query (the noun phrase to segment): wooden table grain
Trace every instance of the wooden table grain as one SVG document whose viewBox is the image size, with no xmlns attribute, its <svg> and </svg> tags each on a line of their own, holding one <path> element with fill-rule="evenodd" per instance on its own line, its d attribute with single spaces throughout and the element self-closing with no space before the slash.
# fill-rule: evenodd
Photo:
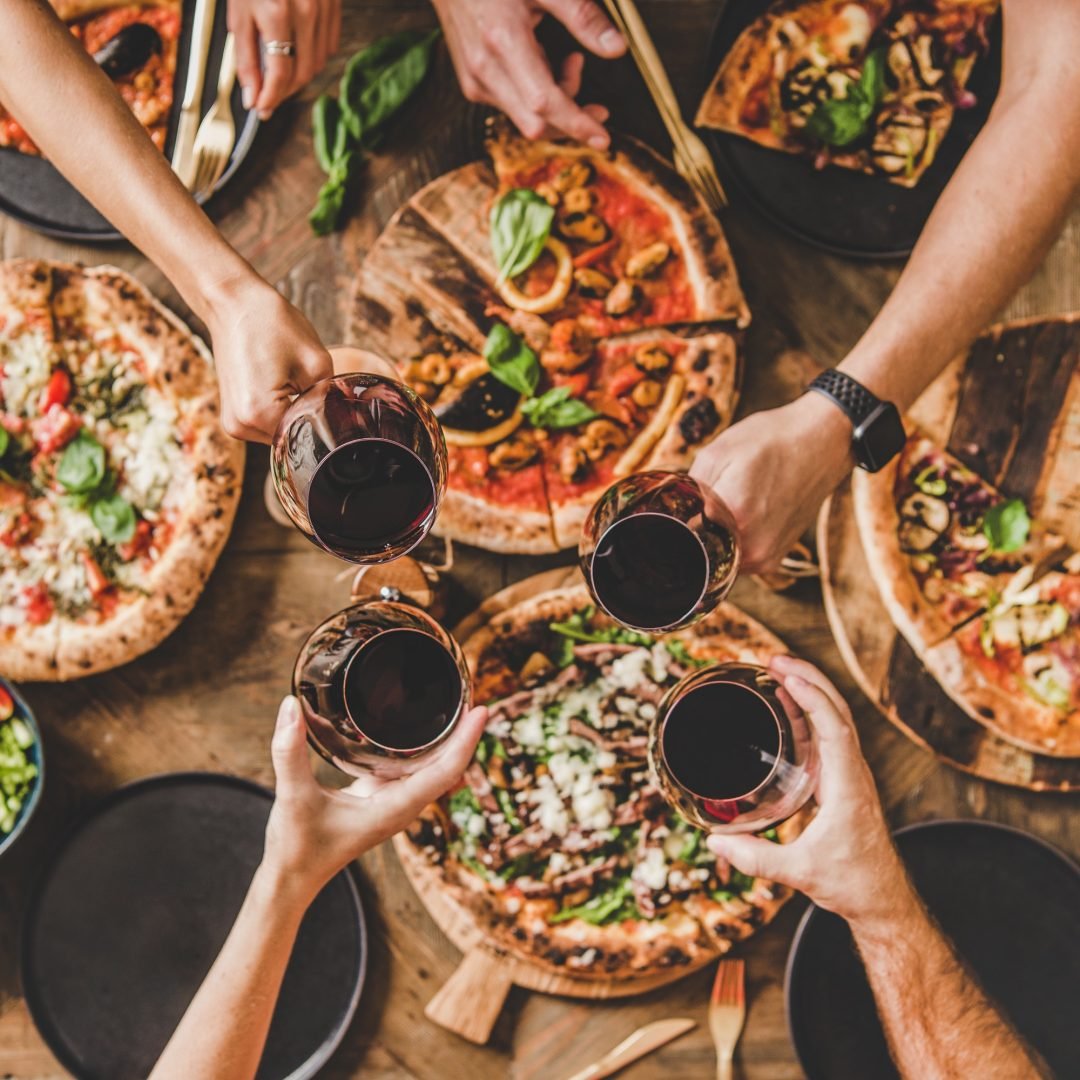
<svg viewBox="0 0 1080 1080">
<path fill-rule="evenodd" d="M 18 929 L 31 886 L 56 841 L 96 798 L 135 778 L 172 770 L 213 769 L 272 783 L 268 747 L 277 702 L 287 689 L 290 667 L 306 630 L 348 600 L 342 565 L 268 519 L 260 497 L 268 459 L 263 447 L 251 447 L 237 526 L 199 604 L 177 632 L 153 653 L 116 671 L 64 686 L 31 685 L 25 689 L 43 728 L 49 775 L 37 817 L 0 866 L 0 1076 L 37 1080 L 65 1075 L 32 1026 L 18 983 Z M 691 1015 L 699 1027 L 627 1071 L 625 1077 L 712 1077 L 715 1063 L 704 1019 L 711 969 L 638 999 L 589 1004 L 513 990 L 488 1047 L 472 1046 L 426 1021 L 422 1009 L 460 959 L 423 910 L 387 843 L 362 859 L 359 874 L 372 932 L 369 977 L 358 1015 L 343 1044 L 322 1075 L 328 1078 L 496 1078 L 559 1080 L 615 1044 L 638 1025 L 661 1016 Z M 347 233 L 328 239 L 313 238 L 305 219 L 322 178 L 312 156 L 308 118 L 311 101 L 338 78 L 348 54 L 386 32 L 433 24 L 431 8 L 421 0 L 347 1 L 341 51 L 317 82 L 268 122 L 233 184 L 209 209 L 223 231 L 256 268 L 308 313 L 328 344 L 344 340 L 352 270 L 393 209 L 424 179 L 475 156 L 480 113 L 461 100 L 444 50 L 431 80 L 364 171 Z M 873 317 L 898 276 L 899 265 L 849 261 L 817 251 L 779 233 L 736 198 L 723 218 L 754 315 L 741 413 L 778 404 L 796 395 L 812 362 L 837 363 Z M 978 817 L 1026 828 L 1077 854 L 1080 850 L 1078 798 L 1030 794 L 974 780 L 935 762 L 882 719 L 849 678 L 830 636 L 816 583 L 804 582 L 788 595 L 775 595 L 742 580 L 732 597 L 835 679 L 852 703 L 863 743 L 893 824 L 948 817 Z M 802 1075 L 787 1037 L 782 990 L 785 956 L 805 901 L 797 900 L 739 952 L 747 959 L 749 1012 L 735 1073 L 750 1080 L 791 1080 Z M 713 0 L 646 0 L 641 5 L 688 116 L 702 87 L 708 34 L 719 5 Z M 1011 317 L 1080 309 L 1080 213 L 1074 215 L 1041 268 L 1002 314 Z M 128 246 L 88 247 L 53 241 L 0 217 L 0 257 L 33 256 L 113 263 L 130 270 L 183 315 L 189 315 L 159 271 Z M 668 152 L 671 147 L 630 63 L 588 64 L 585 93 L 611 107 L 613 124 Z M 459 546 L 451 584 L 451 618 L 458 618 L 492 591 L 568 558 L 500 557 Z"/>
</svg>

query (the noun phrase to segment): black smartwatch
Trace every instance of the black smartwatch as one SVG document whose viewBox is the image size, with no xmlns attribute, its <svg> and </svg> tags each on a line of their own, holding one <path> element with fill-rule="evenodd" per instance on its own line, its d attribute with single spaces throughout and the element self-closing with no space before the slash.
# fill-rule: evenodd
<svg viewBox="0 0 1080 1080">
<path fill-rule="evenodd" d="M 853 426 L 852 447 L 858 466 L 869 472 L 878 472 L 901 450 L 907 438 L 899 413 L 894 403 L 882 401 L 852 377 L 834 369 L 829 369 L 818 375 L 809 385 L 808 389 L 818 392 L 829 399 L 845 413 Z"/>
</svg>

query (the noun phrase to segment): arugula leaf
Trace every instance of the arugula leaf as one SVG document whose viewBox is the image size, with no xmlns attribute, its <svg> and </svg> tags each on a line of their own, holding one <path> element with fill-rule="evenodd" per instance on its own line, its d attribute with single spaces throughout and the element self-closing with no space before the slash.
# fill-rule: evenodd
<svg viewBox="0 0 1080 1080">
<path fill-rule="evenodd" d="M 10 440 L 9 434 L 6 428 L 0 426 L 0 458 L 2 458 L 6 452 L 8 448 Z"/>
<path fill-rule="evenodd" d="M 484 346 L 484 356 L 492 373 L 498 380 L 528 399 L 535 393 L 541 374 L 540 364 L 535 353 L 522 339 L 503 323 L 496 323 L 490 331 Z"/>
<path fill-rule="evenodd" d="M 577 918 L 593 925 L 599 925 L 616 919 L 637 918 L 639 914 L 632 900 L 632 884 L 629 876 L 618 879 L 609 889 L 592 897 L 581 905 L 562 909 L 548 919 L 549 923 L 555 924 Z"/>
<path fill-rule="evenodd" d="M 501 282 L 520 274 L 534 263 L 540 255 L 549 236 L 555 210 L 549 203 L 529 188 L 517 188 L 507 192 L 493 206 L 490 215 L 490 240 Z"/>
<path fill-rule="evenodd" d="M 472 789 L 466 784 L 450 796 L 449 803 L 451 814 L 467 810 L 477 813 L 483 813 Z"/>
<path fill-rule="evenodd" d="M 90 516 L 104 539 L 111 544 L 127 543 L 134 537 L 137 522 L 135 510 L 129 502 L 120 495 L 114 494 L 93 502 L 90 509 Z"/>
<path fill-rule="evenodd" d="M 506 758 L 506 751 L 502 744 L 497 737 L 488 732 L 484 732 L 476 748 L 475 758 L 481 765 L 485 765 L 490 758 Z"/>
<path fill-rule="evenodd" d="M 104 447 L 84 429 L 67 446 L 57 467 L 56 478 L 69 493 L 87 493 L 99 487 L 106 476 L 106 456 Z"/>
<path fill-rule="evenodd" d="M 708 661 L 693 657 L 687 649 L 685 643 L 677 639 L 670 639 L 665 641 L 665 646 L 670 655 L 678 662 L 688 667 L 697 668 L 707 666 Z"/>
<path fill-rule="evenodd" d="M 984 514 L 982 529 L 990 543 L 991 550 L 999 552 L 1012 552 L 1021 548 L 1027 541 L 1032 523 L 1023 501 L 1019 499 L 1012 499 L 992 507 Z"/>
<path fill-rule="evenodd" d="M 513 831 L 518 832 L 523 828 L 522 822 L 518 816 L 510 793 L 502 788 L 493 788 L 496 800 L 509 825 Z"/>
<path fill-rule="evenodd" d="M 844 147 L 855 141 L 865 133 L 881 99 L 884 89 L 885 48 L 880 48 L 867 55 L 859 81 L 849 86 L 847 96 L 843 98 L 830 98 L 821 102 L 807 120 L 805 132 L 829 146 Z"/>
<path fill-rule="evenodd" d="M 592 629 L 588 628 L 588 621 L 594 613 L 594 609 L 589 608 L 582 612 L 576 612 L 565 621 L 550 623 L 549 630 L 569 640 L 585 643 L 619 643 L 646 647 L 652 645 L 654 641 L 652 636 L 627 629 L 620 626 Z"/>
<path fill-rule="evenodd" d="M 522 412 L 533 426 L 551 429 L 559 429 L 577 426 L 599 416 L 587 403 L 571 396 L 570 386 L 554 387 L 538 398 L 530 398 L 522 404 Z"/>
<path fill-rule="evenodd" d="M 991 618 L 982 618 L 978 636 L 981 649 L 986 657 L 993 659 L 995 655 L 995 647 L 993 631 L 993 623 Z"/>
</svg>

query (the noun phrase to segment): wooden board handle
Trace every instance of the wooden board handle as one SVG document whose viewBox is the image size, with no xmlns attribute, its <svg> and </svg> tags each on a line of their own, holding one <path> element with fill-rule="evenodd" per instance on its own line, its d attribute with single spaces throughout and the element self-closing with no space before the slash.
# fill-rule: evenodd
<svg viewBox="0 0 1080 1080">
<path fill-rule="evenodd" d="M 427 1018 L 470 1041 L 481 1045 L 487 1042 L 512 984 L 506 959 L 501 960 L 486 948 L 479 946 L 467 952 L 456 971 L 424 1008 Z"/>
</svg>

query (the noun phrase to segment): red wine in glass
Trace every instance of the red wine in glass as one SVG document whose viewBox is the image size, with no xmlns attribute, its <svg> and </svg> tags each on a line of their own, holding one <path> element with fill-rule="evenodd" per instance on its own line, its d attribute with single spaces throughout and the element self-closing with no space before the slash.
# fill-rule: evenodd
<svg viewBox="0 0 1080 1080">
<path fill-rule="evenodd" d="M 615 620 L 634 629 L 661 633 L 689 626 L 713 609 L 728 593 L 738 571 L 739 552 L 733 524 L 725 508 L 686 474 L 654 471 L 635 474 L 613 484 L 596 503 L 586 521 L 579 550 L 580 563 L 595 602 Z"/>
<path fill-rule="evenodd" d="M 359 603 L 331 617 L 312 632 L 301 651 L 294 671 L 293 688 L 306 717 L 310 743 L 327 760 L 352 776 L 372 772 L 384 777 L 400 776 L 412 770 L 417 760 L 440 744 L 450 734 L 469 703 L 468 671 L 458 645 L 444 629 L 419 608 L 398 601 L 373 600 Z"/>
<path fill-rule="evenodd" d="M 816 747 L 809 724 L 800 710 L 788 711 L 778 694 L 779 685 L 766 669 L 749 663 L 716 664 L 690 674 L 666 694 L 650 731 L 649 761 L 664 797 L 687 819 L 702 828 L 730 832 L 761 831 L 779 823 L 800 809 L 810 797 L 817 775 Z"/>
<path fill-rule="evenodd" d="M 446 447 L 439 424 L 427 405 L 405 386 L 392 379 L 368 373 L 354 373 L 318 382 L 293 402 L 280 423 L 273 442 L 271 472 L 279 500 L 293 522 L 313 542 L 341 558 L 360 563 L 383 563 L 406 553 L 423 539 L 433 524 L 446 481 L 447 466 Z"/>
</svg>

